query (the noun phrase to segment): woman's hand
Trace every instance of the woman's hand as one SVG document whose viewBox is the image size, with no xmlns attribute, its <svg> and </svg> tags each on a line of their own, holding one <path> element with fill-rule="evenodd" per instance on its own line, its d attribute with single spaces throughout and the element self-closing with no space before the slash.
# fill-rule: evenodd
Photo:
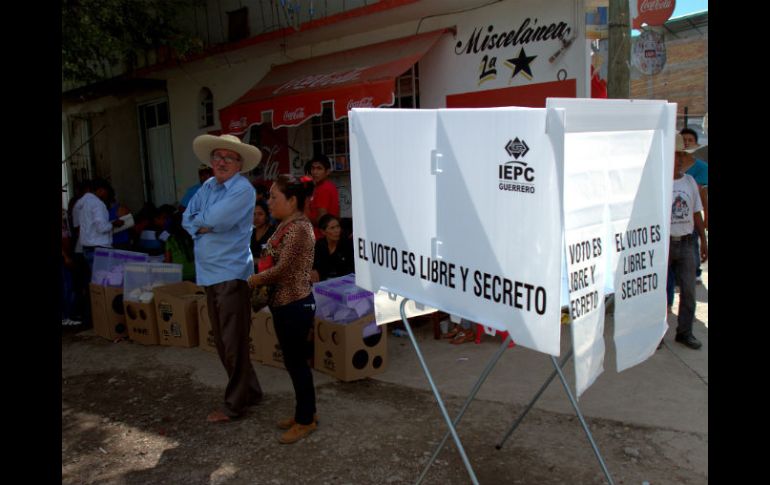
<svg viewBox="0 0 770 485">
<path fill-rule="evenodd" d="M 247 282 L 250 288 L 252 289 L 256 287 L 259 284 L 257 280 L 258 280 L 258 276 L 257 274 L 253 274 L 247 278 Z"/>
</svg>

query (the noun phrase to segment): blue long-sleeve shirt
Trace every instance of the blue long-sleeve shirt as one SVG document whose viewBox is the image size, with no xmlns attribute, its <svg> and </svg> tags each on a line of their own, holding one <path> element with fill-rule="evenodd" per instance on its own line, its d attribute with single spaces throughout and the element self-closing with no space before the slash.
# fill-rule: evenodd
<svg viewBox="0 0 770 485">
<path fill-rule="evenodd" d="M 191 199 L 183 215 L 182 225 L 192 237 L 194 241 L 195 263 L 197 284 L 206 286 L 237 279 L 246 280 L 254 271 L 250 242 L 256 196 L 255 190 L 250 182 L 239 174 L 237 174 L 222 184 L 218 184 L 215 177 L 208 179 Z M 211 229 L 209 233 L 197 234 L 198 230 L 205 227 Z"/>
</svg>

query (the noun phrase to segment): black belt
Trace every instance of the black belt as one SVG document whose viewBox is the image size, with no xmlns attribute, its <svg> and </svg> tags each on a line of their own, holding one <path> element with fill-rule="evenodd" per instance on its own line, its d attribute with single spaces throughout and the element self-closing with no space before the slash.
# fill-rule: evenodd
<svg viewBox="0 0 770 485">
<path fill-rule="evenodd" d="M 677 242 L 682 241 L 686 241 L 692 238 L 692 234 L 687 234 L 689 235 L 679 236 L 672 236 L 670 237 L 671 241 Z"/>
</svg>

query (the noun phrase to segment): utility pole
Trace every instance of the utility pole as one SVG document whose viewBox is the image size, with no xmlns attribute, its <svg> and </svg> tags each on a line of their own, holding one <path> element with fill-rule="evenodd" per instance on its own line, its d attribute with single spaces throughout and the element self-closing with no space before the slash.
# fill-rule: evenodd
<svg viewBox="0 0 770 485">
<path fill-rule="evenodd" d="M 608 27 L 609 33 L 608 56 L 608 98 L 621 99 L 630 99 L 630 36 L 631 32 L 630 25 L 629 0 L 609 0 L 609 23 Z"/>
</svg>

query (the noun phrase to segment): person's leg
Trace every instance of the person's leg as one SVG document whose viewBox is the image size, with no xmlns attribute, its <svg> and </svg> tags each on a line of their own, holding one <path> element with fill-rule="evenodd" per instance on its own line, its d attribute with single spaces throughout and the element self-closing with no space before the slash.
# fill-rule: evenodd
<svg viewBox="0 0 770 485">
<path fill-rule="evenodd" d="M 309 333 L 312 327 L 315 311 L 315 302 L 312 294 L 303 299 L 281 307 L 271 308 L 276 335 L 282 350 L 284 359 L 284 364 L 291 378 L 295 392 L 296 401 L 294 418 L 296 423 L 306 425 L 313 423 L 316 412 L 316 398 L 312 372 L 308 364 L 309 350 L 307 342 Z"/>
<path fill-rule="evenodd" d="M 91 317 L 90 290 L 89 286 L 91 278 L 91 272 L 83 253 L 75 253 L 73 259 L 75 266 L 72 273 L 74 294 L 73 315 L 71 318 L 82 321 L 88 327 L 92 326 Z"/>
<path fill-rule="evenodd" d="M 683 241 L 681 242 L 672 242 L 672 249 L 675 249 L 677 279 L 680 287 L 680 299 L 677 330 L 676 329 L 676 340 L 693 340 L 692 329 L 696 306 L 695 297 L 695 261 L 691 253 L 692 241 Z"/>
<path fill-rule="evenodd" d="M 693 241 L 693 249 L 695 260 L 695 265 L 696 269 L 695 271 L 696 279 L 701 277 L 702 271 L 700 257 L 700 247 L 699 236 L 697 230 L 694 230 L 692 237 Z"/>
<path fill-rule="evenodd" d="M 230 418 L 238 417 L 245 412 L 246 407 L 259 401 L 263 394 L 249 355 L 249 334 L 251 322 L 251 315 L 248 284 L 241 280 L 233 280 L 206 287 L 209 317 L 218 354 L 228 376 L 228 382 L 225 392 L 223 412 Z"/>
<path fill-rule="evenodd" d="M 673 267 L 669 262 L 668 270 L 667 275 L 666 292 L 667 298 L 667 305 L 669 308 L 673 305 L 676 282 L 676 276 Z"/>
</svg>

